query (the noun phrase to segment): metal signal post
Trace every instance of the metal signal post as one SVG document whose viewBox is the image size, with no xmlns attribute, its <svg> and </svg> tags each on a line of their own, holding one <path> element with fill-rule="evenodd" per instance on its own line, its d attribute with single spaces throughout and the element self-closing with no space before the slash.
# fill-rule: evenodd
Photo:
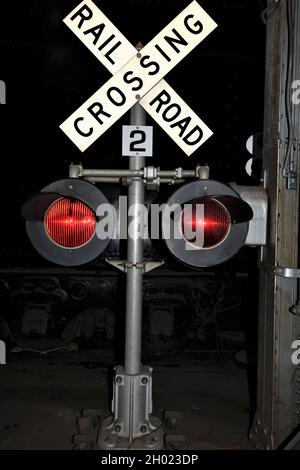
<svg viewBox="0 0 300 470">
<path fill-rule="evenodd" d="M 124 267 L 126 274 L 126 319 L 125 342 L 125 367 L 117 366 L 115 371 L 112 410 L 113 415 L 103 420 L 99 434 L 98 445 L 99 449 L 126 449 L 130 448 L 151 449 L 161 449 L 163 445 L 163 434 L 162 423 L 157 417 L 151 416 L 152 410 L 152 369 L 148 367 L 143 367 L 141 361 L 142 325 L 142 301 L 144 264 L 143 259 L 143 237 L 139 236 L 140 217 L 139 210 L 144 201 L 144 182 L 141 176 L 130 177 L 128 192 L 128 204 L 133 214 L 131 224 L 133 234 L 127 238 L 127 260 Z M 131 110 L 131 125 L 144 126 L 146 118 L 145 110 L 137 103 Z M 133 171 L 141 170 L 144 166 L 145 158 L 132 155 L 129 159 L 129 168 Z"/>
<path fill-rule="evenodd" d="M 125 362 L 125 372 L 129 374 L 135 374 L 140 373 L 141 367 L 141 341 L 142 319 L 142 298 L 143 258 L 143 241 L 142 237 L 128 237 L 127 248 L 127 278 L 126 301 L 126 339 Z M 141 177 L 132 178 L 128 190 L 128 203 L 130 207 L 134 208 L 134 214 L 132 223 L 134 228 L 134 232 L 138 232 L 140 222 L 139 213 L 139 205 L 144 204 L 144 184 Z M 146 117 L 146 113 L 140 105 L 136 104 L 131 111 L 131 125 L 145 125 Z M 145 158 L 131 156 L 129 159 L 129 166 L 131 170 L 139 170 L 143 168 L 145 163 Z"/>
</svg>

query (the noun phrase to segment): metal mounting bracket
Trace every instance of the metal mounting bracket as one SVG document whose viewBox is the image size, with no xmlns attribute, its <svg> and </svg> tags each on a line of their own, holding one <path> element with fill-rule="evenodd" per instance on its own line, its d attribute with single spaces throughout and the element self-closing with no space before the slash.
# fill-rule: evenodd
<svg viewBox="0 0 300 470">
<path fill-rule="evenodd" d="M 105 261 L 109 264 L 125 273 L 130 269 L 134 268 L 143 270 L 143 273 L 146 273 L 157 268 L 164 264 L 164 260 L 157 262 L 145 262 L 133 264 L 133 263 L 127 261 L 117 260 L 106 259 Z"/>
<path fill-rule="evenodd" d="M 300 269 L 288 268 L 280 267 L 278 266 L 274 268 L 274 274 L 283 277 L 287 278 L 291 278 L 295 279 L 300 278 Z"/>
<path fill-rule="evenodd" d="M 274 437 L 271 431 L 268 426 L 264 423 L 262 418 L 256 412 L 255 418 L 249 433 L 249 438 L 253 443 L 256 449 L 263 450 L 271 450 L 275 449 L 274 441 Z"/>
<path fill-rule="evenodd" d="M 143 365 L 139 374 L 126 374 L 123 366 L 116 366 L 115 372 L 113 392 L 112 409 L 113 414 L 103 419 L 98 436 L 98 448 L 104 450 L 140 449 L 159 450 L 163 449 L 163 424 L 160 419 L 152 414 L 152 368 Z"/>
<path fill-rule="evenodd" d="M 281 277 L 293 279 L 299 279 L 300 277 L 300 269 L 277 266 L 268 265 L 258 262 L 258 267 L 262 270 L 266 272 L 268 272 Z"/>
</svg>

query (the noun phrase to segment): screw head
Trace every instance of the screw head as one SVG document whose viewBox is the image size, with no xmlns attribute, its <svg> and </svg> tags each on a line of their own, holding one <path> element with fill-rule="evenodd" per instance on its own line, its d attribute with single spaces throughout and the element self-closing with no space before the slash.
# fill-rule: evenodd
<svg viewBox="0 0 300 470">
<path fill-rule="evenodd" d="M 143 425 L 140 427 L 140 431 L 143 433 L 146 433 L 147 431 L 147 426 Z"/>
<path fill-rule="evenodd" d="M 143 377 L 141 381 L 143 385 L 144 384 L 147 384 L 148 382 L 148 378 L 147 377 Z"/>
<path fill-rule="evenodd" d="M 115 432 L 119 433 L 121 430 L 121 426 L 120 425 L 116 425 L 114 429 L 115 431 Z"/>
<path fill-rule="evenodd" d="M 138 101 L 141 97 L 138 93 L 135 97 Z"/>
<path fill-rule="evenodd" d="M 142 56 L 142 55 L 139 51 L 137 54 L 137 58 L 141 58 Z"/>
<path fill-rule="evenodd" d="M 117 376 L 115 380 L 117 384 L 121 384 L 122 382 L 122 377 L 121 376 Z"/>
</svg>

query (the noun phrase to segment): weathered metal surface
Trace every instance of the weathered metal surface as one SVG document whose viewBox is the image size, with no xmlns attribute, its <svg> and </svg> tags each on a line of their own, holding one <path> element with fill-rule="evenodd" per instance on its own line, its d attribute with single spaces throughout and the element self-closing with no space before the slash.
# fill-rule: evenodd
<svg viewBox="0 0 300 470">
<path fill-rule="evenodd" d="M 288 92 L 288 100 L 291 104 L 291 90 L 286 85 L 288 65 L 288 44 L 287 1 L 283 0 L 276 2 L 269 0 L 269 14 L 267 28 L 266 81 L 264 143 L 264 159 L 265 185 L 269 198 L 268 242 L 266 247 L 262 248 L 260 263 L 259 347 L 258 356 L 258 379 L 257 414 L 250 435 L 256 446 L 261 449 L 276 448 L 292 431 L 300 421 L 300 379 L 299 370 L 292 362 L 292 344 L 300 335 L 300 327 L 299 318 L 291 314 L 289 310 L 297 299 L 297 279 L 284 277 L 275 268 L 285 265 L 291 269 L 298 269 L 299 209 L 299 145 L 292 146 L 292 156 L 295 162 L 296 180 L 296 190 L 288 190 L 287 179 L 282 175 L 286 156 L 288 133 L 288 119 L 284 93 Z M 299 6 L 297 2 L 291 2 L 295 24 L 295 31 L 289 47 L 295 47 L 294 61 L 291 82 L 300 76 L 300 39 L 299 35 L 300 19 Z M 299 106 L 291 105 L 295 141 L 299 141 L 300 136 L 299 117 Z"/>
</svg>

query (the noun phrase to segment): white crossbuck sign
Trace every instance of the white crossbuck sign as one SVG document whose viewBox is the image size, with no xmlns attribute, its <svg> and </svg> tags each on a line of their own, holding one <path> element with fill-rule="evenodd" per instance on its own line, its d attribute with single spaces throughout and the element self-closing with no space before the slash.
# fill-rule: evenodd
<svg viewBox="0 0 300 470">
<path fill-rule="evenodd" d="M 212 132 L 205 124 L 166 82 L 163 77 L 215 29 L 217 25 L 195 0 L 151 41 L 139 51 L 130 43 L 91 0 L 85 0 L 64 19 L 65 23 L 113 75 L 102 87 L 67 119 L 60 127 L 81 151 L 85 151 L 95 141 L 135 104 L 139 103 L 182 149 L 189 156 L 211 136 Z"/>
</svg>

